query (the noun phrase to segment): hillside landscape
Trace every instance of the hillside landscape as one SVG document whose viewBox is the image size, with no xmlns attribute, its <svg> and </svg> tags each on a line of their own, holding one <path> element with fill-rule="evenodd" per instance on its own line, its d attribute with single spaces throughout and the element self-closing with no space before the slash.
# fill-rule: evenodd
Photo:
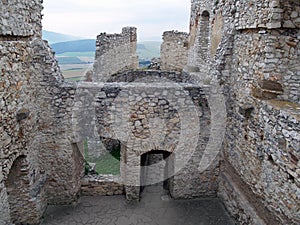
<svg viewBox="0 0 300 225">
<path fill-rule="evenodd" d="M 62 72 L 65 78 L 73 80 L 79 80 L 83 79 L 86 72 L 92 69 L 96 47 L 95 39 L 85 39 L 69 35 L 53 32 L 43 30 L 43 39 L 47 40 L 54 51 Z M 139 56 L 140 66 L 143 67 L 149 65 L 152 58 L 160 56 L 160 49 L 161 41 L 142 41 L 137 43 L 137 55 Z"/>
</svg>

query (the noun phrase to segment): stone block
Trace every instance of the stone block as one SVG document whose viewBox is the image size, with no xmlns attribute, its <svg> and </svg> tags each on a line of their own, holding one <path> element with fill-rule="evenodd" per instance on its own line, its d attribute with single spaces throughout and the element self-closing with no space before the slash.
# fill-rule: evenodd
<svg viewBox="0 0 300 225">
<path fill-rule="evenodd" d="M 281 28 L 281 22 L 274 22 L 272 23 L 267 23 L 266 25 L 268 29 L 274 29 Z"/>
<path fill-rule="evenodd" d="M 288 21 L 284 21 L 283 26 L 285 28 L 295 28 L 296 27 L 294 23 L 290 20 L 286 20 Z"/>
</svg>

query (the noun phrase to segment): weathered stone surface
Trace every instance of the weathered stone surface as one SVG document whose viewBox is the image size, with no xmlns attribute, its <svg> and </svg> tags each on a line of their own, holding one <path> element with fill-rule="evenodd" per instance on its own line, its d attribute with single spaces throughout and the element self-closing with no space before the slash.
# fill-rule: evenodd
<svg viewBox="0 0 300 225">
<path fill-rule="evenodd" d="M 113 74 L 124 71 L 132 69 L 137 69 L 139 64 L 138 63 L 138 57 L 136 53 L 137 43 L 137 37 L 136 28 L 132 27 L 124 27 L 121 34 L 111 34 L 101 33 L 97 38 L 96 46 L 97 46 L 95 58 L 94 68 L 93 81 L 100 82 L 98 81 L 105 82 Z"/>
<path fill-rule="evenodd" d="M 187 65 L 188 57 L 189 42 L 188 41 L 188 34 L 183 32 L 173 31 L 166 31 L 163 35 L 163 42 L 161 48 L 161 67 L 159 67 L 163 70 L 170 71 L 182 71 L 183 68 Z"/>
<path fill-rule="evenodd" d="M 19 1 L 21 0 L 0 0 L 0 13 L 1 17 L 0 24 L 0 35 L 21 36 L 31 36 L 39 34 L 40 36 L 42 27 L 41 22 L 42 0 Z"/>
<path fill-rule="evenodd" d="M 77 136 L 83 139 L 96 128 L 100 137 L 120 141 L 123 147 L 121 151 L 121 163 L 129 169 L 121 169 L 121 182 L 125 185 L 140 186 L 140 170 L 130 172 L 132 164 L 140 168 L 141 162 L 140 158 L 142 154 L 155 150 L 162 150 L 175 153 L 176 161 L 184 164 L 174 163 L 174 172 L 169 172 L 169 176 L 175 175 L 171 193 L 175 198 L 189 198 L 199 196 L 215 196 L 217 188 L 216 182 L 219 171 L 217 160 L 206 171 L 200 172 L 198 168 L 209 135 L 209 115 L 208 104 L 203 91 L 199 86 L 186 83 L 176 83 L 179 79 L 187 81 L 188 77 L 175 72 L 155 71 L 135 71 L 117 75 L 110 78 L 116 83 L 82 83 L 77 90 L 77 96 L 80 101 L 80 106 L 74 112 L 79 123 Z M 129 188 L 125 189 L 127 198 L 132 200 L 140 198 L 135 188 Z M 96 119 L 95 127 L 91 127 L 86 119 L 86 113 L 93 114 Z M 95 99 L 94 110 L 89 108 L 89 99 Z M 162 182 L 158 175 L 156 182 Z M 128 118 L 128 120 L 120 120 L 120 118 Z M 201 131 L 196 129 L 199 124 Z M 101 89 L 104 93 L 97 91 Z M 193 125 L 187 121 L 192 121 Z"/>
<path fill-rule="evenodd" d="M 111 175 L 103 175 L 99 176 L 93 176 L 85 177 L 82 181 L 81 187 L 81 191 L 82 195 L 87 196 L 107 196 L 118 195 L 122 195 L 125 193 L 124 190 L 124 186 L 120 178 L 120 177 L 115 176 Z"/>
<path fill-rule="evenodd" d="M 81 190 L 85 193 L 113 195 L 121 193 L 124 183 L 127 200 L 140 200 L 140 174 L 148 174 L 140 168 L 142 156 L 154 150 L 164 151 L 161 164 L 149 169 L 151 183 L 155 178 L 162 179 L 162 169 L 168 175 L 175 172 L 173 177 L 168 182 L 170 194 L 176 198 L 188 198 L 202 196 L 216 196 L 218 189 L 228 209 L 240 223 L 250 224 L 299 224 L 300 162 L 299 142 L 300 100 L 300 65 L 299 61 L 300 31 L 300 3 L 296 0 L 213 1 L 205 0 L 193 0 L 192 4 L 187 65 L 183 72 L 127 70 L 137 68 L 136 47 L 136 28 L 124 28 L 122 34 L 110 35 L 102 34 L 98 36 L 94 80 L 99 83 L 68 83 L 64 81 L 54 56 L 47 43 L 41 40 L 41 17 L 42 1 L 2 0 L 0 4 L 0 65 L 1 69 L 0 92 L 0 142 L 0 223 L 38 223 L 47 204 L 67 204 L 76 202 Z M 121 181 L 81 180 L 83 173 L 83 140 L 102 137 L 121 141 Z M 180 66 L 176 65 L 173 71 L 185 64 L 187 50 L 180 45 L 182 55 L 173 53 L 174 46 L 163 51 L 173 59 L 180 59 Z M 226 126 L 224 142 L 206 152 L 206 146 L 212 142 L 217 142 L 224 137 L 217 132 Z M 213 125 L 220 118 L 226 120 L 225 111 L 215 106 L 211 102 L 227 108 L 227 122 L 217 128 Z M 200 166 L 203 158 L 211 163 L 203 171 Z M 222 154 L 217 154 L 222 144 Z M 175 39 L 171 38 L 169 43 L 174 44 Z M 170 158 L 165 160 L 166 151 Z"/>
</svg>

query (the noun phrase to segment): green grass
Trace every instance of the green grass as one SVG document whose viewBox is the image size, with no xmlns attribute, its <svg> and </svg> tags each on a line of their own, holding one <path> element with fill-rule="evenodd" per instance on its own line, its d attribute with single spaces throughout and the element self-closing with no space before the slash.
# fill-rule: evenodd
<svg viewBox="0 0 300 225">
<path fill-rule="evenodd" d="M 108 174 L 119 175 L 120 173 L 120 156 L 119 158 L 114 156 L 120 154 L 120 151 L 116 150 L 115 149 L 112 153 L 108 153 L 100 158 L 101 159 L 97 159 L 95 163 L 96 163 L 96 172 L 100 174 Z"/>
<path fill-rule="evenodd" d="M 120 149 L 115 149 L 111 152 L 104 155 L 100 158 L 92 158 L 88 157 L 88 145 L 87 141 L 84 142 L 85 158 L 87 162 L 96 163 L 96 172 L 99 174 L 106 174 L 119 175 L 120 173 Z"/>
</svg>

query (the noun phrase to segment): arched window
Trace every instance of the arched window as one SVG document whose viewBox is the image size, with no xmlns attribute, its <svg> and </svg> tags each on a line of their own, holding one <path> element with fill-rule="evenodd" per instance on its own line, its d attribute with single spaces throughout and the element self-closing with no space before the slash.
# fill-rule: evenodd
<svg viewBox="0 0 300 225">
<path fill-rule="evenodd" d="M 209 44 L 210 26 L 210 15 L 208 11 L 204 11 L 201 15 L 200 21 L 200 25 L 199 30 L 200 28 L 199 39 L 199 49 L 198 53 L 200 60 L 199 64 L 200 63 L 208 63 L 209 55 Z"/>
</svg>

